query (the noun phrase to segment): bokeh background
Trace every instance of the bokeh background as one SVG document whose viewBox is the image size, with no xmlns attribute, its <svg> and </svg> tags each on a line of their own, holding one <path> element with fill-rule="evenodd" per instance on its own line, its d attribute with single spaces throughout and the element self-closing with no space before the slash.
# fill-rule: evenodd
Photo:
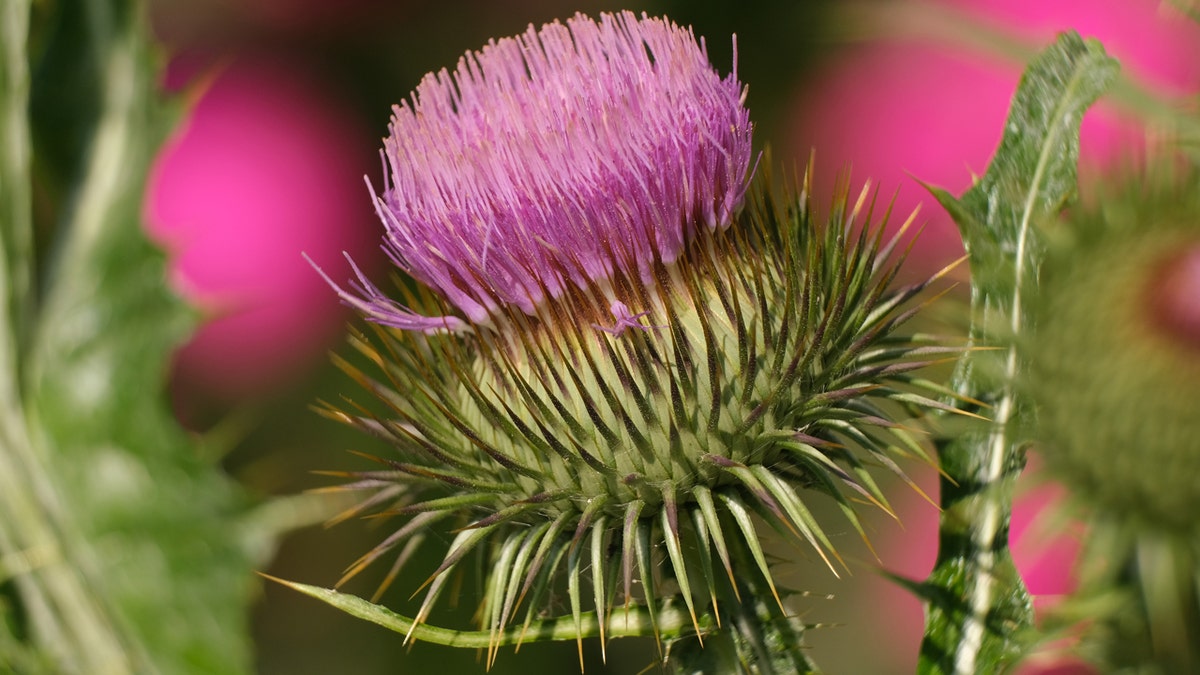
<svg viewBox="0 0 1200 675">
<path fill-rule="evenodd" d="M 1180 98 L 1200 85 L 1200 30 L 1153 0 L 971 0 L 870 2 L 665 0 L 633 4 L 584 0 L 156 0 L 152 20 L 170 61 L 161 86 L 180 103 L 181 123 L 155 163 L 144 208 L 148 232 L 170 255 L 171 284 L 204 315 L 204 324 L 176 356 L 171 393 L 179 419 L 225 458 L 226 469 L 259 495 L 291 495 L 330 483 L 312 472 L 361 466 L 348 450 L 380 450 L 308 409 L 319 398 L 334 400 L 353 386 L 329 365 L 329 351 L 339 349 L 350 317 L 304 259 L 304 252 L 337 280 L 349 276 L 344 250 L 377 279 L 386 275 L 364 176 L 378 185 L 382 177 L 378 152 L 393 104 L 405 98 L 424 73 L 453 65 L 464 51 L 560 17 L 625 9 L 665 15 L 705 36 L 712 63 L 729 72 L 736 32 L 738 75 L 747 85 L 757 141 L 781 167 L 803 166 L 815 149 L 817 198 L 830 192 L 836 169 L 850 165 L 857 184 L 869 179 L 903 216 L 921 204 L 925 230 L 911 262 L 915 270 L 934 271 L 962 254 L 954 228 L 916 179 L 961 192 L 988 164 L 1024 60 L 1066 27 L 1101 39 L 1123 64 L 1132 90 Z M 853 561 L 854 575 L 840 580 L 790 548 L 775 550 L 790 561 L 787 586 L 813 594 L 792 603 L 807 621 L 824 625 L 810 633 L 814 657 L 832 673 L 912 673 L 923 623 L 918 602 L 877 573 L 879 567 L 923 579 L 935 557 L 936 508 L 912 492 L 896 500 L 902 523 L 881 517 L 872 522 L 878 561 L 848 531 L 836 533 Z M 267 583 L 253 612 L 259 673 L 481 672 L 478 654 L 425 645 L 403 647 L 400 637 Z M 1014 519 L 1015 555 L 1041 606 L 1070 588 L 1073 529 L 1033 527 L 1055 490 L 1030 480 Z M 346 566 L 385 535 L 376 523 L 353 521 L 333 528 L 305 527 L 287 539 L 266 572 L 280 577 L 331 586 Z M 1103 183 L 1106 172 L 1143 160 L 1161 131 L 1137 112 L 1136 95 L 1104 103 L 1084 121 L 1084 192 Z M 500 657 L 492 673 L 577 672 L 575 646 L 533 645 Z M 594 645 L 587 649 L 587 673 L 637 673 L 655 662 L 654 642 L 615 642 L 605 666 Z M 409 595 L 436 561 L 415 564 L 382 601 L 411 615 Z M 936 476 L 930 467 L 906 466 L 935 500 Z M 1087 672 L 1049 657 L 1026 672 Z M 353 581 L 347 589 L 369 596 L 383 571 Z M 466 599 L 446 622 L 468 627 L 472 603 Z"/>
</svg>

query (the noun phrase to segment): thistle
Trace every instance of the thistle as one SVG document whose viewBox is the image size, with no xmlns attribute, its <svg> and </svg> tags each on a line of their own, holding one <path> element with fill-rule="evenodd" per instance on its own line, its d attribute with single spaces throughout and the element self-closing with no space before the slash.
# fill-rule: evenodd
<svg viewBox="0 0 1200 675">
<path fill-rule="evenodd" d="M 669 21 L 624 13 L 551 24 L 463 56 L 455 71 L 426 76 L 409 102 L 396 108 L 383 154 L 390 176 L 375 200 L 392 262 L 419 284 L 395 301 L 362 274 L 340 296 L 377 326 L 351 339 L 371 369 L 339 362 L 374 402 L 324 407 L 325 414 L 388 442 L 396 450 L 375 471 L 335 472 L 366 498 L 342 518 L 368 513 L 397 519 L 396 530 L 348 569 L 347 579 L 378 560 L 395 556 L 382 586 L 391 585 L 420 546 L 440 547 L 443 561 L 416 589 L 424 596 L 416 617 L 401 622 L 411 639 L 433 636 L 425 627 L 464 561 L 477 560 L 487 572 L 477 615 L 491 662 L 500 646 L 541 639 L 599 637 L 653 635 L 679 671 L 801 672 L 813 669 L 801 647 L 803 624 L 787 611 L 760 539 L 766 527 L 798 543 L 838 571 L 846 566 L 812 507 L 824 499 L 865 539 L 859 508 L 890 509 L 875 474 L 903 474 L 894 458 L 926 455 L 906 423 L 937 404 L 925 394 L 942 390 L 912 372 L 957 350 L 929 338 L 900 332 L 926 283 L 893 289 L 902 232 L 885 241 L 869 190 L 852 202 L 844 179 L 826 223 L 818 222 L 808 207 L 808 187 L 774 192 L 764 171 L 751 182 L 751 131 L 742 84 L 710 67 L 703 42 Z"/>
<path fill-rule="evenodd" d="M 1195 177 L 1168 179 L 1153 171 L 1151 177 L 1105 200 L 1099 208 L 1076 213 L 1051 241 L 1043 271 L 1041 294 L 1036 308 L 1040 329 L 1028 345 L 1033 367 L 1027 384 L 1038 400 L 1040 448 L 1054 474 L 1072 489 L 1074 511 L 1088 522 L 1092 532 L 1081 558 L 1081 587 L 1093 625 L 1089 654 L 1110 669 L 1143 673 L 1195 672 L 1200 663 L 1200 476 L 1200 325 L 1200 208 Z M 1094 610 L 1099 597 L 1104 611 Z"/>
</svg>

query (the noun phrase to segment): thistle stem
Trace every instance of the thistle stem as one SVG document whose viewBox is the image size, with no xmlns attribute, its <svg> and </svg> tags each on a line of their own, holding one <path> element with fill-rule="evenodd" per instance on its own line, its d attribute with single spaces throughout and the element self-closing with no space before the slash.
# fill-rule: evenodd
<svg viewBox="0 0 1200 675">
<path fill-rule="evenodd" d="M 1020 654 L 1022 647 L 1013 636 L 1032 624 L 1032 603 L 1009 553 L 1007 538 L 1015 479 L 1021 471 L 1033 413 L 1028 396 L 1017 387 L 1018 376 L 1026 370 L 1026 357 L 1020 352 L 1019 339 L 1033 330 L 1026 303 L 1034 290 L 1043 250 L 1039 226 L 1056 215 L 1074 195 L 1079 125 L 1085 111 L 1116 77 L 1117 66 L 1098 45 L 1066 32 L 1028 68 L 1015 95 L 1002 142 L 986 174 L 958 200 L 941 190 L 932 190 L 960 227 L 972 266 L 971 344 L 1002 347 L 1002 351 L 970 351 L 959 363 L 952 384 L 963 411 L 992 419 L 989 423 L 950 431 L 937 447 L 943 471 L 939 552 L 935 568 L 922 590 L 929 604 L 920 672 L 962 675 L 1001 670 Z"/>
</svg>

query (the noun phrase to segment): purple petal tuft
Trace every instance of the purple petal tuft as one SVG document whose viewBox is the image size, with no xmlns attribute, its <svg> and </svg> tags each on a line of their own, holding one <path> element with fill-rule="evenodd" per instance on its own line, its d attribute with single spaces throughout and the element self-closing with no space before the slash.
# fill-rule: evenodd
<svg viewBox="0 0 1200 675">
<path fill-rule="evenodd" d="M 722 79 L 709 63 L 704 45 L 690 32 L 666 21 L 623 13 L 594 21 L 582 15 L 485 46 L 461 58 L 453 75 L 445 70 L 425 76 L 409 102 L 396 106 L 384 152 L 390 178 L 375 203 L 386 228 L 385 248 L 398 267 L 441 294 L 473 322 L 487 322 L 492 309 L 510 305 L 531 314 L 545 297 L 559 295 L 567 283 L 582 287 L 612 275 L 615 268 L 646 276 L 653 261 L 673 262 L 699 227 L 725 228 L 744 197 L 751 150 L 751 124 L 743 103 L 744 89 L 734 74 Z M 360 276 L 358 287 L 365 297 L 347 303 L 366 306 L 375 321 L 425 331 L 416 315 L 388 300 Z"/>
<path fill-rule="evenodd" d="M 304 257 L 330 286 L 334 288 L 343 303 L 357 311 L 368 320 L 386 326 L 429 334 L 452 332 L 470 332 L 471 326 L 456 316 L 441 316 L 431 317 L 418 314 L 403 306 L 388 297 L 376 286 L 369 281 L 348 254 L 344 254 L 358 279 L 351 284 L 352 293 L 343 289 L 335 283 L 306 254 Z"/>
<path fill-rule="evenodd" d="M 619 301 L 614 301 L 610 307 L 610 312 L 616 321 L 614 325 L 610 327 L 592 323 L 593 328 L 610 334 L 619 337 L 628 329 L 633 328 L 644 330 L 651 328 L 666 328 L 666 326 L 645 326 L 639 320 L 648 315 L 649 311 L 633 314 L 626 305 Z"/>
</svg>

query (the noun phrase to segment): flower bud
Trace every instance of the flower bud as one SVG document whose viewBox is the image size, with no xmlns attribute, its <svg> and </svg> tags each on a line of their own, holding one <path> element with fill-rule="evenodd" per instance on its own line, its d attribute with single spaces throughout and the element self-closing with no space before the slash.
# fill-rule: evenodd
<svg viewBox="0 0 1200 675">
<path fill-rule="evenodd" d="M 1200 665 L 1200 517 L 1200 339 L 1200 204 L 1195 179 L 1175 183 L 1153 173 L 1145 185 L 1106 197 L 1100 209 L 1073 214 L 1046 254 L 1036 308 L 1037 332 L 1026 344 L 1033 365 L 1027 384 L 1038 405 L 1039 447 L 1051 472 L 1070 489 L 1075 513 L 1084 515 L 1089 529 L 1080 561 L 1080 588 L 1074 611 L 1087 608 L 1086 650 L 1105 664 L 1104 672 L 1196 672 Z"/>
</svg>

